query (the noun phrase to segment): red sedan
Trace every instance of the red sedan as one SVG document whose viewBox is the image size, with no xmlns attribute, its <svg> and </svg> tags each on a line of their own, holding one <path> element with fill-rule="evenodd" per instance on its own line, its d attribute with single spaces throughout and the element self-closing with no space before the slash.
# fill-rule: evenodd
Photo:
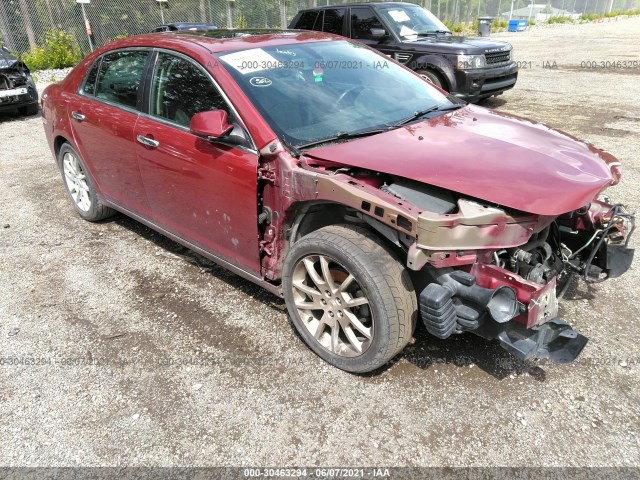
<svg viewBox="0 0 640 480">
<path fill-rule="evenodd" d="M 119 210 L 282 297 L 294 324 L 311 349 L 328 362 L 350 372 L 372 371 L 390 361 L 411 339 L 419 317 L 429 332 L 443 339 L 466 331 L 495 340 L 519 358 L 547 357 L 564 363 L 576 358 L 588 340 L 557 317 L 558 298 L 571 273 L 595 283 L 626 272 L 634 254 L 627 245 L 634 218 L 601 193 L 620 179 L 620 165 L 613 157 L 568 135 L 536 123 L 460 102 L 394 61 L 361 44 L 329 34 L 289 31 L 220 31 L 153 34 L 129 38 L 106 45 L 82 61 L 64 81 L 46 88 L 41 99 L 44 127 L 70 199 L 79 215 L 90 222 L 105 219 Z"/>
</svg>

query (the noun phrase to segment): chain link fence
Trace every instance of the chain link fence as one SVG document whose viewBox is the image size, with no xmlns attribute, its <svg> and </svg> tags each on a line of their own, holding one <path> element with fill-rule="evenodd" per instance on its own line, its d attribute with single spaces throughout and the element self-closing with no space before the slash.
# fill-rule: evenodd
<svg viewBox="0 0 640 480">
<path fill-rule="evenodd" d="M 42 45 L 46 33 L 52 31 L 66 31 L 75 38 L 82 54 L 88 54 L 92 46 L 101 45 L 117 38 L 148 32 L 160 24 L 175 22 L 199 22 L 214 23 L 220 27 L 245 28 L 273 28 L 286 27 L 299 9 L 330 4 L 347 3 L 339 0 L 103 0 L 91 0 L 87 3 L 79 3 L 75 0 L 0 0 L 0 44 L 15 52 L 23 53 Z M 479 16 L 486 16 L 508 18 L 512 10 L 527 15 L 527 8 L 533 13 L 529 0 L 408 0 L 430 9 L 434 14 L 445 21 L 458 22 L 470 22 Z M 640 0 L 547 0 L 547 4 L 534 4 L 535 11 L 563 12 L 579 14 L 590 13 L 604 14 L 613 11 L 629 10 L 640 6 Z"/>
</svg>

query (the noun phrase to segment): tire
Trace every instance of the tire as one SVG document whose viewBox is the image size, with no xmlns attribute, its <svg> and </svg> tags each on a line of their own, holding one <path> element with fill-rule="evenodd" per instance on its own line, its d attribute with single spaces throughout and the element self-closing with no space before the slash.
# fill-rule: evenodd
<svg viewBox="0 0 640 480">
<path fill-rule="evenodd" d="M 63 181 L 68 197 L 78 213 L 82 218 L 88 221 L 95 222 L 105 219 L 114 215 L 116 211 L 103 205 L 100 201 L 93 183 L 80 156 L 70 144 L 66 143 L 62 145 L 58 154 L 58 163 L 62 175 Z"/>
<path fill-rule="evenodd" d="M 283 291 L 289 314 L 296 329 L 310 348 L 325 361 L 343 370 L 354 373 L 368 372 L 383 366 L 401 351 L 412 337 L 417 317 L 417 299 L 409 274 L 392 250 L 367 229 L 345 225 L 332 225 L 312 232 L 293 244 L 285 260 L 283 270 Z"/>
<path fill-rule="evenodd" d="M 38 103 L 35 103 L 24 106 L 18 108 L 18 113 L 23 116 L 32 116 L 36 115 L 39 111 Z"/>
<path fill-rule="evenodd" d="M 415 72 L 425 77 L 432 83 L 436 86 L 444 90 L 449 91 L 444 81 L 440 75 L 432 70 L 419 70 Z"/>
</svg>

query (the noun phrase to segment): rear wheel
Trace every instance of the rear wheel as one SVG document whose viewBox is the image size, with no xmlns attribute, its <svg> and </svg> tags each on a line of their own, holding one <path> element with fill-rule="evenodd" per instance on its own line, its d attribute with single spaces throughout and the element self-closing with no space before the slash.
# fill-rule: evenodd
<svg viewBox="0 0 640 480">
<path fill-rule="evenodd" d="M 94 222 L 107 218 L 115 214 L 115 210 L 105 206 L 100 202 L 93 184 L 79 155 L 67 142 L 60 149 L 58 156 L 58 160 L 64 183 L 68 196 L 76 210 L 83 219 Z"/>
<path fill-rule="evenodd" d="M 403 349 L 412 336 L 417 316 L 417 300 L 408 273 L 392 251 L 366 229 L 340 225 L 334 225 L 312 232 L 293 245 L 285 261 L 283 275 L 284 294 L 290 316 L 298 332 L 313 351 L 326 361 L 344 370 L 355 373 L 371 371 L 384 365 Z"/>
</svg>

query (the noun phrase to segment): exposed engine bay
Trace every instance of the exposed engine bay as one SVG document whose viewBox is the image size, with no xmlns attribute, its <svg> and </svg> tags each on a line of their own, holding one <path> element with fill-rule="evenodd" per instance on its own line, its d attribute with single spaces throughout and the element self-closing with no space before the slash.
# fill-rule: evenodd
<svg viewBox="0 0 640 480">
<path fill-rule="evenodd" d="M 571 274 L 577 273 L 589 284 L 620 276 L 630 267 L 634 251 L 628 247 L 629 238 L 634 229 L 634 217 L 619 204 L 612 204 L 608 198 L 602 197 L 590 205 L 554 218 L 539 219 L 544 228 L 534 229 L 527 242 L 521 245 L 500 248 L 500 234 L 496 235 L 494 248 L 473 252 L 477 260 L 467 266 L 436 268 L 430 264 L 426 268 L 433 280 L 420 292 L 420 308 L 423 321 L 428 331 L 439 338 L 446 338 L 452 334 L 469 331 L 490 339 L 497 338 L 505 349 L 523 359 L 548 357 L 558 362 L 571 362 L 587 343 L 587 339 L 558 318 L 558 299 L 562 297 L 568 285 Z M 402 179 L 381 185 L 381 190 L 411 203 L 430 212 L 453 216 L 458 212 L 455 196 L 451 192 Z M 501 208 L 478 201 L 482 208 Z M 455 252 L 456 257 L 469 256 L 469 252 Z M 520 212 L 508 212 L 515 218 Z"/>
</svg>

